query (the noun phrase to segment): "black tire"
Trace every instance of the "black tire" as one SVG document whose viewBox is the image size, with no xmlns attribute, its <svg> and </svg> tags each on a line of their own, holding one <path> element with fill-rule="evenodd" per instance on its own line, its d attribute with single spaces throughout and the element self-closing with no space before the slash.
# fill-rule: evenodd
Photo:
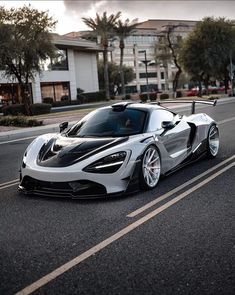
<svg viewBox="0 0 235 295">
<path fill-rule="evenodd" d="M 140 174 L 139 178 L 140 188 L 144 190 L 149 190 L 155 188 L 159 180 L 161 172 L 161 161 L 159 152 L 157 148 L 153 145 L 152 145 L 147 148 L 143 154 L 142 161 L 141 160 Z"/>
<path fill-rule="evenodd" d="M 219 132 L 218 128 L 214 123 L 212 126 L 211 124 L 209 131 L 208 130 L 207 143 L 207 157 L 211 159 L 215 158 L 217 156 L 219 148 Z"/>
</svg>

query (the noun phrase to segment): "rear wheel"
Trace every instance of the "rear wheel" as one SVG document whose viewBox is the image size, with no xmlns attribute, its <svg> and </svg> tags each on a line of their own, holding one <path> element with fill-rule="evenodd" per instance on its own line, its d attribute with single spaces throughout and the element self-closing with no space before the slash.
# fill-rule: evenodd
<svg viewBox="0 0 235 295">
<path fill-rule="evenodd" d="M 215 158 L 218 153 L 219 147 L 219 131 L 217 126 L 216 125 L 212 125 L 209 130 L 208 134 L 207 143 L 207 156 L 210 158 Z"/>
<path fill-rule="evenodd" d="M 155 188 L 159 180 L 161 171 L 161 162 L 159 153 L 156 147 L 154 146 L 149 146 L 144 153 L 141 165 L 140 178 L 140 185 L 141 189 L 150 189 Z"/>
</svg>

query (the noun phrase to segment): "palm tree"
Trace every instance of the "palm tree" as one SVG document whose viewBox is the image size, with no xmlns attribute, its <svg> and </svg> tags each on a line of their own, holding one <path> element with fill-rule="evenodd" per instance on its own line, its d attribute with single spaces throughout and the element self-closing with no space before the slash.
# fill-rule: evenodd
<svg viewBox="0 0 235 295">
<path fill-rule="evenodd" d="M 122 96 L 125 96 L 125 84 L 123 66 L 123 60 L 125 44 L 124 40 L 130 35 L 132 34 L 138 24 L 136 19 L 130 22 L 129 19 L 127 19 L 123 22 L 119 19 L 117 23 L 114 28 L 114 31 L 116 35 L 119 39 L 120 57 L 120 68 L 121 82 L 122 92 Z"/>
<path fill-rule="evenodd" d="M 121 12 L 107 16 L 107 12 L 104 12 L 102 16 L 101 16 L 97 13 L 95 19 L 89 18 L 82 18 L 83 22 L 89 27 L 93 30 L 97 37 L 99 36 L 101 39 L 101 44 L 103 48 L 103 52 L 104 72 L 104 77 L 105 85 L 106 99 L 108 100 L 110 99 L 109 88 L 108 66 L 108 53 L 109 39 L 112 35 L 114 26 L 115 26 L 117 21 L 121 14 Z"/>
</svg>

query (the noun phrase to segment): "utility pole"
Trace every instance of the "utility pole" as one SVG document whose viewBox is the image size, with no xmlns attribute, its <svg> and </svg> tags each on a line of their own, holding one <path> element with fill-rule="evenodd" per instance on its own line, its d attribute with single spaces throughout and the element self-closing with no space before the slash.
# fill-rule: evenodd
<svg viewBox="0 0 235 295">
<path fill-rule="evenodd" d="M 147 60 L 146 51 L 147 50 L 141 50 L 137 52 L 142 53 L 144 53 L 144 57 L 145 57 L 144 61 L 141 61 L 145 64 L 146 76 L 147 92 L 148 102 L 150 98 L 149 97 L 149 90 L 148 75 L 148 71 L 147 64 L 148 64 L 150 60 Z"/>
</svg>

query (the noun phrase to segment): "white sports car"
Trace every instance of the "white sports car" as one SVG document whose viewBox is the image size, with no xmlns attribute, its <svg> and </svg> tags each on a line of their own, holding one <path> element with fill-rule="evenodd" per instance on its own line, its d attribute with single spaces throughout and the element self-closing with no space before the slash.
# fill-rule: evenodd
<svg viewBox="0 0 235 295">
<path fill-rule="evenodd" d="M 67 121 L 60 125 L 61 130 L 59 134 L 52 133 L 37 137 L 29 146 L 24 154 L 21 169 L 19 190 L 25 193 L 57 197 L 62 196 L 74 198 L 92 198 L 123 193 L 139 189 L 150 189 L 155 188 L 161 175 L 166 175 L 189 163 L 205 155 L 212 158 L 217 155 L 219 147 L 219 132 L 216 122 L 207 115 L 203 113 L 186 116 L 174 113 L 168 109 L 156 104 L 149 104 L 122 102 L 106 107 L 100 108 L 88 114 L 80 121 L 69 129 Z"/>
</svg>

